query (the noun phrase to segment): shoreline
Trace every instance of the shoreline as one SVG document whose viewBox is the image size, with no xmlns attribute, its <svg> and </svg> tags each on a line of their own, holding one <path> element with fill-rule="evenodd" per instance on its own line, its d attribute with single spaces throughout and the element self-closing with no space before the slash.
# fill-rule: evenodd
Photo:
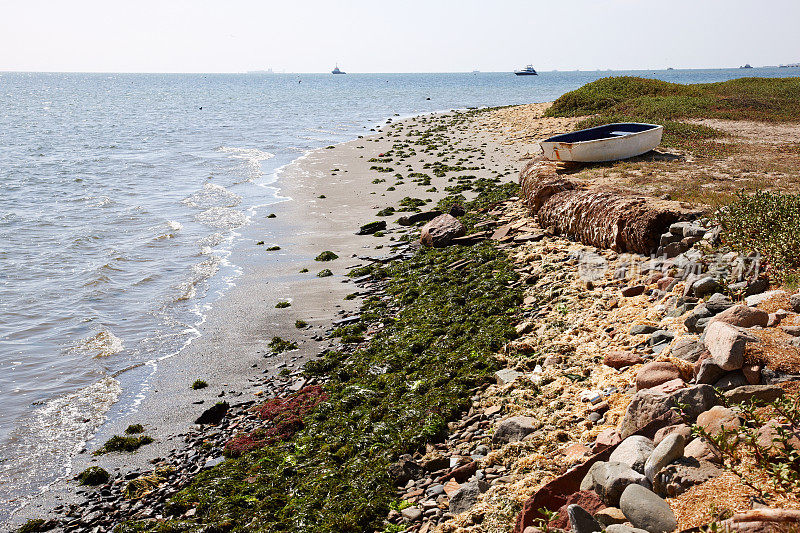
<svg viewBox="0 0 800 533">
<path fill-rule="evenodd" d="M 266 186 L 277 188 L 283 200 L 253 212 L 253 223 L 240 230 L 240 242 L 252 241 L 235 248 L 230 261 L 243 271 L 204 317 L 200 335 L 175 355 L 155 361 L 159 368 L 146 379 L 145 396 L 133 410 L 129 404 L 115 419 L 105 421 L 72 462 L 71 476 L 96 463 L 120 475 L 147 469 L 152 461 L 188 446 L 181 441 L 197 416 L 217 399 L 233 402 L 253 401 L 270 393 L 262 383 L 276 382 L 281 368 L 299 368 L 329 345 L 325 333 L 335 319 L 358 308 L 358 301 L 343 298 L 353 290 L 344 274 L 347 268 L 364 263 L 353 256 L 364 255 L 366 248 L 391 244 L 389 232 L 386 237 L 354 236 L 360 225 L 375 219 L 371 201 L 380 201 L 382 206 L 395 205 L 405 196 L 416 192 L 413 183 L 379 195 L 357 194 L 368 183 L 369 165 L 359 167 L 364 183 L 347 175 L 345 164 L 359 166 L 358 146 L 368 142 L 375 155 L 392 148 L 386 132 L 400 124 L 439 119 L 464 110 L 450 111 L 386 118 L 365 136 L 337 144 L 333 150 L 323 147 L 304 154 L 276 170 L 277 179 Z M 55 481 L 13 513 L 8 524 L 18 524 L 41 514 L 42 510 L 80 501 L 73 481 L 69 478 Z M 111 436 L 123 434 L 127 425 L 141 423 L 155 442 L 139 449 L 138 453 L 93 458 L 90 454 Z M 273 336 L 287 337 L 300 342 L 299 351 L 265 359 L 266 345 Z M 335 251 L 341 259 L 327 263 L 313 262 L 313 257 L 327 249 Z M 336 188 L 323 183 L 333 164 L 341 167 Z M 283 223 L 280 230 L 270 230 L 266 215 L 272 211 Z M 188 387 L 196 378 L 207 381 L 210 387 L 196 392 Z M 311 329 L 299 331 L 294 326 L 296 319 L 308 321 Z M 329 267 L 335 276 L 317 279 L 316 272 Z M 275 302 L 288 299 L 293 305 L 286 309 L 274 309 Z M 274 243 L 281 246 L 281 250 L 266 253 L 264 249 Z M 264 324 L 254 325 L 246 317 L 258 317 Z M 286 244 L 279 241 L 279 232 L 289 237 Z M 311 269 L 306 275 L 296 273 L 302 267 Z M 251 244 L 264 240 L 265 245 Z M 328 198 L 317 198 L 321 192 Z"/>
</svg>

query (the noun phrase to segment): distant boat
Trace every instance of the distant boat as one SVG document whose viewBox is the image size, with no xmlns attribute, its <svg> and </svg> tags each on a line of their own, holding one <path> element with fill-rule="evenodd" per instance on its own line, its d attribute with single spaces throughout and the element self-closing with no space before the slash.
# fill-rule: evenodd
<svg viewBox="0 0 800 533">
<path fill-rule="evenodd" d="M 523 69 L 514 71 L 514 74 L 518 76 L 529 75 L 538 75 L 537 71 L 535 70 L 533 66 L 529 64 Z"/>
<path fill-rule="evenodd" d="M 673 67 L 669 67 L 665 70 L 671 71 L 675 69 Z"/>
<path fill-rule="evenodd" d="M 545 158 L 557 161 L 598 162 L 611 161 L 633 157 L 643 154 L 657 147 L 661 142 L 663 131 L 663 126 L 643 123 L 615 123 L 554 136 L 540 142 Z"/>
<path fill-rule="evenodd" d="M 333 70 L 330 72 L 333 74 L 346 74 L 346 72 L 340 70 L 337 64 Z"/>
<path fill-rule="evenodd" d="M 753 67 L 748 63 L 745 64 L 745 65 L 738 67 L 741 69 L 752 69 Z"/>
</svg>

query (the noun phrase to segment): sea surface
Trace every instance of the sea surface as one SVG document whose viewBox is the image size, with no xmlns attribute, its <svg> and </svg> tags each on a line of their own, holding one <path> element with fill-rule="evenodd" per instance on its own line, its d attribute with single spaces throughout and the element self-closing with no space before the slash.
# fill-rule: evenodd
<svg viewBox="0 0 800 533">
<path fill-rule="evenodd" d="M 21 501 L 70 473 L 70 461 L 104 421 L 111 407 L 123 397 L 133 409 L 145 387 L 122 379 L 128 369 L 145 367 L 175 354 L 201 334 L 203 319 L 211 305 L 223 305 L 225 289 L 236 283 L 241 267 L 228 261 L 242 228 L 262 218 L 274 202 L 284 201 L 275 185 L 276 170 L 311 150 L 364 135 L 388 118 L 461 108 L 549 101 L 594 79 L 614 75 L 637 75 L 684 83 L 719 81 L 742 76 L 797 76 L 798 69 L 545 72 L 521 78 L 507 73 L 423 74 L 211 74 L 207 75 L 0 73 L 0 405 L 0 524 Z"/>
</svg>

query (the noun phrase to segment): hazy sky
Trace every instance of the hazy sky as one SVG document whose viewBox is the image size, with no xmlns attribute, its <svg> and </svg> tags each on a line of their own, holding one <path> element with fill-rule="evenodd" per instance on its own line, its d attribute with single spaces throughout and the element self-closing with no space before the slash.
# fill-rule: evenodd
<svg viewBox="0 0 800 533">
<path fill-rule="evenodd" d="M 664 68 L 668 66 L 690 68 L 736 66 L 748 62 L 756 66 L 800 61 L 800 0 L 508 0 L 480 1 L 396 0 L 392 1 L 254 0 L 0 0 L 0 70 L 57 71 L 203 72 L 234 72 L 269 68 L 298 72 L 328 72 L 336 62 L 347 72 L 504 71 L 530 63 L 540 70 Z"/>
</svg>

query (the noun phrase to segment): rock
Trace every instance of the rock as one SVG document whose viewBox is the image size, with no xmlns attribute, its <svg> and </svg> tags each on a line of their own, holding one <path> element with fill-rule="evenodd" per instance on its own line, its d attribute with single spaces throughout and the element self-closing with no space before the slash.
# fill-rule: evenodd
<svg viewBox="0 0 800 533">
<path fill-rule="evenodd" d="M 613 446 L 621 442 L 622 439 L 618 431 L 614 428 L 606 428 L 601 431 L 598 435 L 595 442 L 595 446 L 602 447 L 608 447 Z"/>
<path fill-rule="evenodd" d="M 619 444 L 619 445 L 612 453 L 609 458 L 609 462 L 615 462 L 625 464 L 634 470 L 639 473 L 644 473 L 644 467 L 646 462 L 654 448 L 654 442 L 643 436 L 634 435 L 627 438 Z"/>
<path fill-rule="evenodd" d="M 798 293 L 791 296 L 790 295 L 789 302 L 790 306 L 793 312 L 800 313 L 800 293 Z"/>
<path fill-rule="evenodd" d="M 523 438 L 537 429 L 539 425 L 537 420 L 532 417 L 519 416 L 506 419 L 499 423 L 496 428 L 493 440 L 498 443 L 507 443 L 521 441 Z"/>
<path fill-rule="evenodd" d="M 749 296 L 745 298 L 745 302 L 747 306 L 753 307 L 770 300 L 774 298 L 788 298 L 789 294 L 782 290 L 773 290 Z"/>
<path fill-rule="evenodd" d="M 654 346 L 665 343 L 669 343 L 675 338 L 675 334 L 673 332 L 666 330 L 658 330 L 653 332 L 648 339 L 648 343 L 650 346 Z"/>
<path fill-rule="evenodd" d="M 594 463 L 580 484 L 580 490 L 592 490 L 597 493 L 605 504 L 611 506 L 618 506 L 620 497 L 625 488 L 631 484 L 647 484 L 648 482 L 644 475 L 635 471 L 628 466 L 620 463 L 600 462 Z"/>
<path fill-rule="evenodd" d="M 740 386 L 749 385 L 742 371 L 733 371 L 725 374 L 712 385 L 717 389 L 725 391 L 733 389 Z"/>
<path fill-rule="evenodd" d="M 797 526 L 800 522 L 800 510 L 787 509 L 758 508 L 735 513 L 730 519 L 722 521 L 719 525 L 719 530 L 741 533 L 767 533 L 790 532 L 797 530 Z"/>
<path fill-rule="evenodd" d="M 697 424 L 704 429 L 710 435 L 715 436 L 720 434 L 723 430 L 734 430 L 740 427 L 741 423 L 737 414 L 732 410 L 726 407 L 720 406 L 714 406 L 709 410 L 698 415 Z"/>
<path fill-rule="evenodd" d="M 549 527 L 557 529 L 568 529 L 570 525 L 568 510 L 569 506 L 575 504 L 592 514 L 606 507 L 595 492 L 587 490 L 588 491 L 578 491 L 567 496 L 563 504 L 558 509 L 557 516 L 550 522 Z"/>
<path fill-rule="evenodd" d="M 666 419 L 664 425 L 669 425 L 670 421 L 678 418 L 671 408 L 677 407 L 679 403 L 687 405 L 687 415 L 694 418 L 700 413 L 709 409 L 717 403 L 713 388 L 709 385 L 698 385 L 690 387 L 681 387 L 674 391 L 669 388 L 678 387 L 677 383 L 668 382 L 657 388 L 647 389 L 636 392 L 627 408 L 626 412 L 619 427 L 621 437 L 626 438 L 655 419 L 660 418 Z M 661 387 L 666 388 L 669 392 L 665 392 Z M 663 387 L 668 384 L 672 387 Z"/>
<path fill-rule="evenodd" d="M 230 405 L 226 402 L 219 402 L 207 409 L 195 420 L 195 424 L 209 424 L 216 425 L 220 423 L 227 413 L 230 407 Z"/>
<path fill-rule="evenodd" d="M 650 334 L 658 330 L 658 328 L 652 325 L 644 324 L 638 324 L 633 326 L 632 326 L 629 332 L 630 335 Z"/>
<path fill-rule="evenodd" d="M 747 401 L 754 401 L 760 403 L 769 403 L 783 396 L 785 391 L 780 386 L 774 385 L 745 385 L 726 392 L 724 394 L 729 403 L 741 403 Z"/>
<path fill-rule="evenodd" d="M 653 441 L 654 445 L 659 445 L 669 434 L 678 433 L 683 435 L 687 442 L 691 436 L 691 428 L 685 424 L 675 424 L 659 429 L 655 434 Z"/>
<path fill-rule="evenodd" d="M 721 457 L 717 451 L 707 442 L 702 438 L 699 437 L 691 440 L 686 446 L 684 450 L 684 457 L 697 459 L 699 461 L 706 461 L 716 463 L 721 463 Z"/>
<path fill-rule="evenodd" d="M 730 308 L 734 305 L 732 301 L 726 296 L 720 293 L 715 293 L 704 304 L 706 308 L 710 312 L 715 315 L 720 313 Z"/>
<path fill-rule="evenodd" d="M 499 385 L 505 385 L 513 382 L 524 374 L 515 370 L 509 368 L 505 368 L 500 370 L 495 373 L 496 378 Z"/>
<path fill-rule="evenodd" d="M 709 325 L 705 334 L 705 345 L 714 361 L 721 368 L 728 371 L 741 369 L 744 363 L 744 355 L 747 342 L 755 341 L 756 339 L 745 334 L 738 329 L 730 325 L 723 322 L 715 321 Z"/>
<path fill-rule="evenodd" d="M 721 469 L 707 461 L 699 461 L 694 458 L 682 458 L 662 469 L 655 477 L 653 485 L 653 491 L 663 497 L 674 497 L 681 494 L 693 486 L 698 485 L 715 478 L 722 473 Z"/>
<path fill-rule="evenodd" d="M 401 512 L 402 518 L 408 522 L 413 522 L 419 520 L 422 516 L 422 512 L 418 507 L 413 506 L 403 509 Z"/>
<path fill-rule="evenodd" d="M 663 468 L 677 459 L 683 456 L 686 439 L 681 433 L 673 433 L 665 438 L 653 451 L 645 464 L 644 473 L 648 480 L 652 482 L 656 474 Z"/>
<path fill-rule="evenodd" d="M 453 493 L 449 499 L 449 512 L 456 514 L 462 513 L 473 507 L 482 493 L 489 489 L 489 485 L 484 481 L 480 481 L 476 480 L 463 484 L 460 489 Z"/>
<path fill-rule="evenodd" d="M 633 286 L 626 287 L 621 290 L 621 295 L 624 297 L 634 297 L 640 295 L 645 291 L 646 287 L 643 285 L 637 285 Z"/>
<path fill-rule="evenodd" d="M 410 455 L 404 455 L 395 463 L 391 464 L 388 468 L 388 472 L 391 478 L 393 478 L 395 485 L 400 486 L 406 484 L 409 480 L 421 478 L 424 474 L 424 470 L 422 466 L 413 461 Z"/>
<path fill-rule="evenodd" d="M 606 533 L 649 533 L 644 530 L 623 524 L 610 524 L 606 529 Z"/>
<path fill-rule="evenodd" d="M 692 284 L 691 288 L 694 294 L 699 298 L 719 292 L 722 288 L 719 282 L 714 278 L 710 276 L 706 276 L 699 279 Z"/>
<path fill-rule="evenodd" d="M 441 247 L 448 245 L 453 238 L 460 237 L 466 234 L 466 230 L 463 224 L 456 218 L 448 214 L 442 214 L 433 219 L 422 227 L 420 241 L 424 246 Z"/>
<path fill-rule="evenodd" d="M 642 361 L 641 357 L 634 353 L 629 351 L 619 350 L 612 350 L 605 355 L 603 363 L 607 366 L 617 369 L 621 369 L 632 365 L 641 363 Z"/>
<path fill-rule="evenodd" d="M 758 430 L 756 443 L 761 447 L 766 450 L 770 456 L 774 456 L 782 452 L 784 453 L 793 450 L 800 451 L 800 431 L 794 429 L 788 424 L 784 424 L 775 419 L 771 419 Z"/>
<path fill-rule="evenodd" d="M 684 324 L 690 332 L 696 333 L 701 332 L 703 328 L 698 325 L 702 320 L 711 318 L 713 315 L 706 306 L 700 305 L 695 308 L 687 317 L 684 321 Z"/>
<path fill-rule="evenodd" d="M 366 235 L 373 234 L 379 231 L 382 231 L 386 229 L 387 225 L 386 221 L 375 221 L 361 226 L 359 230 L 356 234 L 359 235 Z"/>
<path fill-rule="evenodd" d="M 472 461 L 455 469 L 442 479 L 442 481 L 450 479 L 454 480 L 457 482 L 462 483 L 466 481 L 476 473 L 478 465 L 476 461 Z"/>
<path fill-rule="evenodd" d="M 594 514 L 594 517 L 597 522 L 604 526 L 609 526 L 615 524 L 622 524 L 628 521 L 627 519 L 619 508 L 615 507 L 607 507 L 599 511 Z"/>
<path fill-rule="evenodd" d="M 681 375 L 680 371 L 674 364 L 667 362 L 652 362 L 644 365 L 638 370 L 635 378 L 636 386 L 636 390 L 648 389 L 675 379 L 681 379 Z"/>
<path fill-rule="evenodd" d="M 674 340 L 669 353 L 674 357 L 693 363 L 697 361 L 701 355 L 705 350 L 704 344 L 700 342 L 696 336 L 683 336 Z"/>
<path fill-rule="evenodd" d="M 580 506 L 576 504 L 572 504 L 567 507 L 567 511 L 572 533 L 590 533 L 601 532 L 603 528 L 592 516 L 592 515 Z"/>
<path fill-rule="evenodd" d="M 769 320 L 769 314 L 764 311 L 744 305 L 735 305 L 715 316 L 713 320 L 726 323 L 734 326 L 747 328 L 755 326 L 766 327 Z"/>
<path fill-rule="evenodd" d="M 698 384 L 712 384 L 717 382 L 721 377 L 725 375 L 726 371 L 721 368 L 710 356 L 704 357 L 695 364 L 695 379 Z"/>
<path fill-rule="evenodd" d="M 676 278 L 669 276 L 667 276 L 662 278 L 657 281 L 657 288 L 662 291 L 666 291 L 670 289 L 676 281 Z"/>
<path fill-rule="evenodd" d="M 434 219 L 442 214 L 442 212 L 438 210 L 431 210 L 433 211 L 421 212 L 416 213 L 409 215 L 400 217 L 397 222 L 401 225 L 405 226 L 409 226 L 423 221 L 428 221 Z"/>
<path fill-rule="evenodd" d="M 450 464 L 450 458 L 446 456 L 436 453 L 438 454 L 423 457 L 421 461 L 421 465 L 425 470 L 429 472 L 433 472 L 444 469 L 449 468 Z"/>
<path fill-rule="evenodd" d="M 651 533 L 670 533 L 677 528 L 677 521 L 668 503 L 653 492 L 641 485 L 629 485 L 621 495 L 620 508 L 633 526 L 647 531 Z"/>
<path fill-rule="evenodd" d="M 748 384 L 753 385 L 757 385 L 761 383 L 761 366 L 757 364 L 745 364 L 742 369 L 742 372 Z"/>
</svg>

